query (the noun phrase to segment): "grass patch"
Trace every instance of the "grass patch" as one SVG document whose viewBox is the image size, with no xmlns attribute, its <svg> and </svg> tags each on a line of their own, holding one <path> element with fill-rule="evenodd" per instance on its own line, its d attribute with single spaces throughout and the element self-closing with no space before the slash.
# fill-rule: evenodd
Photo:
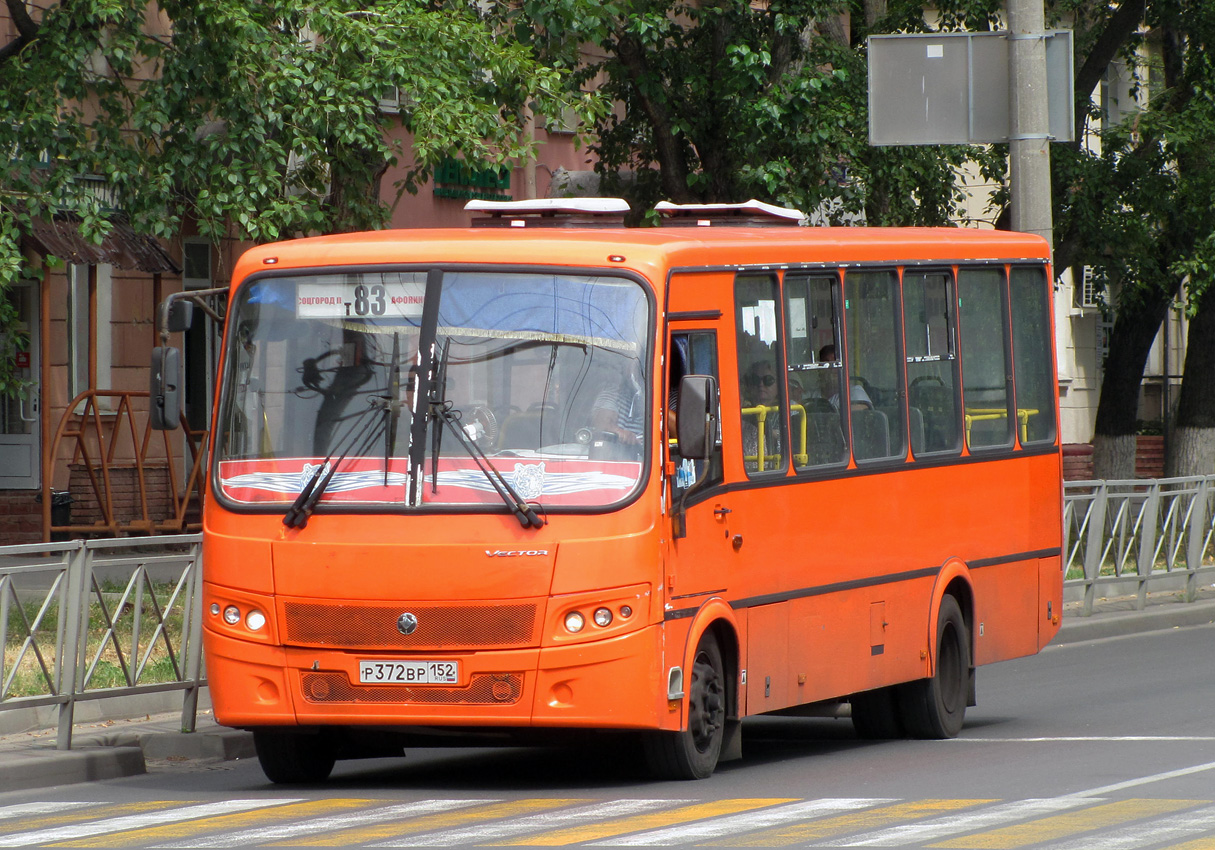
<svg viewBox="0 0 1215 850">
<path fill-rule="evenodd" d="M 107 584 L 91 595 L 84 658 L 86 665 L 93 665 L 93 658 L 98 659 L 83 690 L 97 690 L 139 684 L 158 684 L 178 681 L 169 647 L 182 666 L 183 595 L 168 609 L 174 588 L 171 583 L 145 585 L 137 610 L 134 589 L 123 602 L 126 587 Z M 7 699 L 52 694 L 57 657 L 56 652 L 61 611 L 57 598 L 52 600 L 35 628 L 35 621 L 45 599 L 29 598 L 10 608 L 3 644 L 4 655 L 3 676 L 0 680 L 0 698 Z M 136 612 L 139 616 L 137 656 L 134 637 Z M 151 646 L 152 650 L 141 672 L 138 668 Z M 38 662 L 39 653 L 46 669 Z"/>
</svg>

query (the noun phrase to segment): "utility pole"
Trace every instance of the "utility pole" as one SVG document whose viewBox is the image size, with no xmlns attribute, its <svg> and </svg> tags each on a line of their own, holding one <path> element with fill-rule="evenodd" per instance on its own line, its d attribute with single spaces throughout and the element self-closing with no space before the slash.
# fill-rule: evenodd
<svg viewBox="0 0 1215 850">
<path fill-rule="evenodd" d="M 1053 227 L 1051 199 L 1048 95 L 1044 9 L 1042 0 L 1007 0 L 1009 39 L 1010 173 L 1011 207 L 1011 226 L 1014 231 L 1033 233 L 1042 236 L 1053 246 Z"/>
</svg>

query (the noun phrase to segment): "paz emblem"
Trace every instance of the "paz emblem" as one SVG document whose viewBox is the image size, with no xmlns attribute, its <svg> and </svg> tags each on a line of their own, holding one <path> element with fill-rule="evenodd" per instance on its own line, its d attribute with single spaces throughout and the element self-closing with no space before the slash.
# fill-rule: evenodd
<svg viewBox="0 0 1215 850">
<path fill-rule="evenodd" d="M 407 636 L 413 634 L 416 630 L 418 626 L 418 619 L 414 614 L 407 612 L 400 615 L 396 624 L 398 629 L 402 634 Z"/>
</svg>

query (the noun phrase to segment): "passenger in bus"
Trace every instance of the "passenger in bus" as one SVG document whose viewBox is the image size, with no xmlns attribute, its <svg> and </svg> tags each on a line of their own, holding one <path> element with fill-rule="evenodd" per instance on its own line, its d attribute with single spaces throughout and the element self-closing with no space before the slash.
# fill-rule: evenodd
<svg viewBox="0 0 1215 850">
<path fill-rule="evenodd" d="M 819 371 L 820 392 L 822 397 L 826 399 L 834 410 L 839 410 L 839 397 L 837 372 L 834 368 Z M 849 389 L 850 407 L 854 410 L 872 409 L 874 405 L 860 380 L 856 378 L 849 378 Z M 836 360 L 836 350 L 834 344 L 827 344 L 820 349 L 819 356 L 819 363 L 830 363 Z"/>
<path fill-rule="evenodd" d="M 764 470 L 779 466 L 779 460 L 774 462 L 771 458 L 781 456 L 781 419 L 779 407 L 780 395 L 778 379 L 769 360 L 758 360 L 751 365 L 744 377 L 744 410 L 760 406 L 771 408 L 764 416 Z M 759 470 L 759 413 L 744 413 L 743 418 L 743 447 L 746 468 L 750 471 Z"/>
</svg>

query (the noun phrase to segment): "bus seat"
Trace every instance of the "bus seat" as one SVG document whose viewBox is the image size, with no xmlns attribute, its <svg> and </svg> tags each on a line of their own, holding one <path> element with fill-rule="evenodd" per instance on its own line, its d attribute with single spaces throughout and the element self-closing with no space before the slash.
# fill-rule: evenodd
<svg viewBox="0 0 1215 850">
<path fill-rule="evenodd" d="M 937 385 L 928 385 L 912 388 L 910 401 L 913 409 L 921 410 L 924 426 L 924 451 L 940 451 L 955 448 L 957 429 L 953 390 L 948 387 Z"/>
<path fill-rule="evenodd" d="M 853 453 L 858 460 L 888 457 L 890 453 L 889 428 L 886 414 L 877 409 L 861 409 L 852 411 Z"/>
<path fill-rule="evenodd" d="M 925 433 L 925 420 L 923 412 L 918 407 L 910 407 L 909 412 L 910 434 L 911 449 L 914 453 L 918 454 L 926 450 L 925 445 L 926 434 Z"/>
<path fill-rule="evenodd" d="M 832 412 L 809 412 L 808 417 L 808 445 L 809 465 L 815 466 L 844 462 L 847 458 L 847 448 L 844 440 L 839 413 Z"/>
</svg>

